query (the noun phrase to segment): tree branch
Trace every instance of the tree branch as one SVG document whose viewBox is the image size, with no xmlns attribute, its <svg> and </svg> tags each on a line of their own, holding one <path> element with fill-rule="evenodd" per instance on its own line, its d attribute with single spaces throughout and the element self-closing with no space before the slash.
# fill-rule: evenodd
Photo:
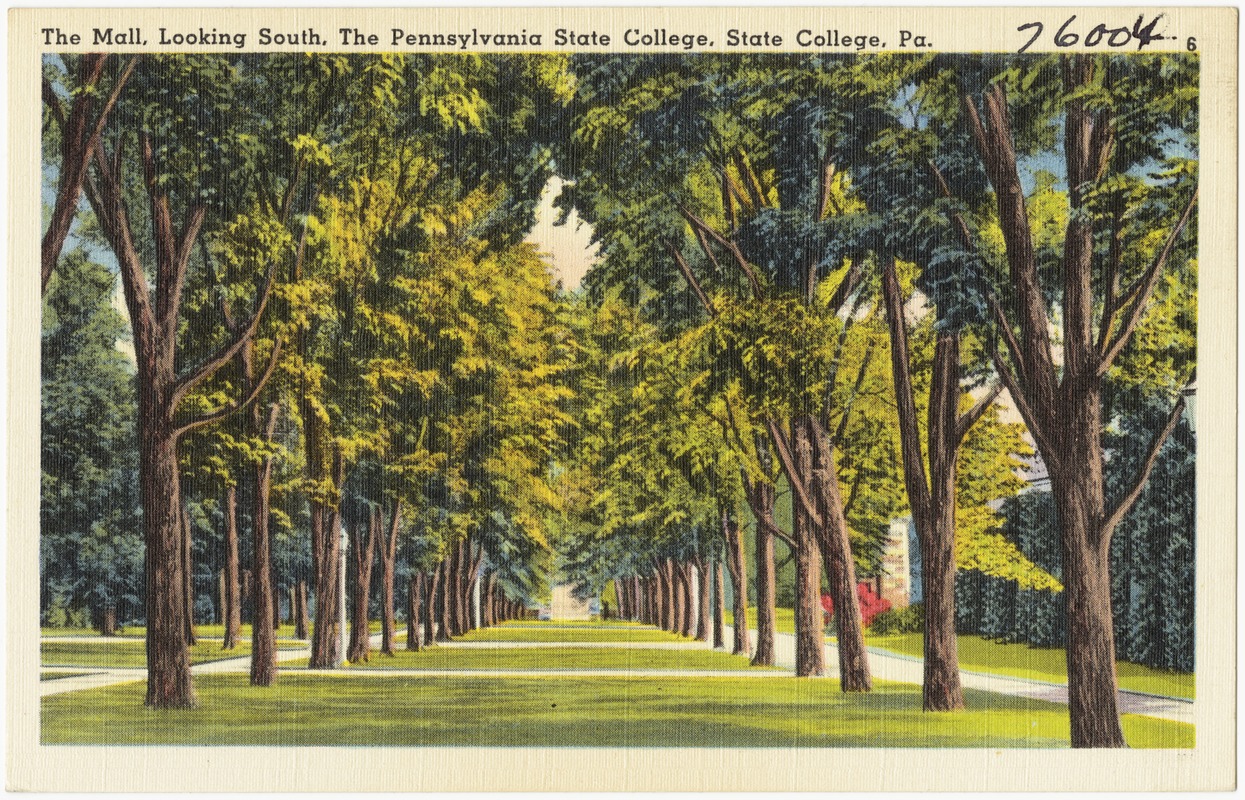
<svg viewBox="0 0 1245 800">
<path fill-rule="evenodd" d="M 775 449 L 792 489 L 800 504 L 812 523 L 818 527 L 823 524 L 821 516 L 808 494 L 807 490 L 800 478 L 785 434 L 774 420 L 767 420 L 766 424 L 774 444 Z"/>
<path fill-rule="evenodd" d="M 966 412 L 957 419 L 954 444 L 957 447 L 972 427 L 980 418 L 1004 389 L 1003 380 L 994 382 L 989 390 Z"/>
<path fill-rule="evenodd" d="M 1142 317 L 1162 271 L 1173 249 L 1178 238 L 1190 219 L 1198 197 L 1199 187 L 1194 190 L 1177 224 L 1170 233 L 1162 249 L 1135 285 L 1126 293 L 1125 298 L 1119 303 L 1121 307 L 1131 302 L 1131 307 L 1120 332 L 1106 349 L 1101 351 L 1101 357 L 1097 373 L 1099 377 L 1105 375 L 1122 350 L 1126 347 Z"/>
<path fill-rule="evenodd" d="M 762 294 L 761 286 L 753 269 L 736 244 L 720 234 L 688 208 L 680 204 L 679 209 L 680 213 L 693 227 L 701 230 L 712 239 L 724 247 L 731 253 L 740 269 L 745 273 L 755 297 L 760 298 Z"/>
<path fill-rule="evenodd" d="M 1100 546 L 1105 548 L 1109 543 L 1112 532 L 1132 508 L 1142 493 L 1164 445 L 1176 427 L 1186 406 L 1186 396 L 1182 393 L 1169 415 L 1164 427 L 1156 436 L 1152 442 L 1147 456 L 1131 487 L 1123 494 L 1113 509 L 1106 517 L 1099 528 L 1098 533 Z"/>
<path fill-rule="evenodd" d="M 229 404 L 216 411 L 193 419 L 176 428 L 173 437 L 178 438 L 189 432 L 222 419 L 238 411 L 246 408 L 258 398 L 274 372 L 279 360 L 281 349 L 281 344 L 278 340 L 274 345 L 273 351 L 264 372 L 245 397 L 238 402 Z"/>
<path fill-rule="evenodd" d="M 176 380 L 171 398 L 171 407 L 175 408 L 185 395 L 235 356 L 254 336 L 261 322 L 275 282 L 276 261 L 269 268 L 256 310 L 247 324 L 234 338 L 231 342 L 221 348 L 199 367 Z"/>
<path fill-rule="evenodd" d="M 676 263 L 688 284 L 710 317 L 716 317 L 717 313 L 700 284 L 696 279 L 681 253 L 670 240 L 663 240 L 663 244 Z"/>
<path fill-rule="evenodd" d="M 1043 458 L 1049 460 L 1054 459 L 1055 453 L 1051 448 L 1050 441 L 1045 437 L 1045 432 L 1038 421 L 1033 409 L 1011 370 L 999 353 L 997 347 L 993 347 L 991 354 L 995 369 L 1020 413 L 1034 439 Z"/>
</svg>

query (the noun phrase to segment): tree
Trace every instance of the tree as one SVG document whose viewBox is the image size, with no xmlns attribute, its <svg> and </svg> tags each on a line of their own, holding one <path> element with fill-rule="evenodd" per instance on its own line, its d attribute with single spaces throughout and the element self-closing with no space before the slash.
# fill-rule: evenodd
<svg viewBox="0 0 1245 800">
<path fill-rule="evenodd" d="M 253 400 L 257 393 L 235 398 L 206 414 L 186 415 L 181 403 L 187 395 L 208 380 L 247 343 L 262 318 L 272 284 L 272 274 L 247 276 L 256 300 L 242 333 L 191 365 L 179 351 L 178 329 L 194 246 L 203 228 L 216 191 L 213 183 L 229 170 L 222 166 L 207 171 L 197 157 L 204 147 L 224 156 L 246 157 L 242 125 L 225 123 L 233 75 L 227 63 L 211 58 L 171 57 L 146 59 L 136 81 L 144 90 L 134 92 L 121 113 L 110 115 L 116 130 L 96 142 L 92 176 L 87 179 L 86 194 L 119 266 L 136 352 L 140 486 L 146 554 L 148 705 L 162 709 L 195 705 L 186 639 L 188 629 L 184 526 L 177 453 L 178 439 L 190 430 L 212 423 Z M 143 231 L 130 210 L 138 196 L 147 202 L 149 238 L 137 238 Z M 153 253 L 154 290 L 148 278 L 146 252 Z M 136 154 L 140 170 L 122 168 Z"/>
<path fill-rule="evenodd" d="M 136 616 L 142 601 L 142 547 L 134 479 L 138 466 L 134 457 L 134 392 L 131 369 L 117 345 L 125 333 L 125 321 L 110 303 L 117 279 L 78 248 L 67 254 L 57 275 L 50 281 L 45 296 L 41 350 L 41 541 L 42 607 L 45 614 L 88 606 L 105 636 L 114 632 L 118 610 Z"/>
<path fill-rule="evenodd" d="M 990 274 L 996 288 L 990 311 L 1000 343 L 993 360 L 1048 466 L 1058 516 L 1067 602 L 1069 699 L 1073 747 L 1124 747 L 1117 706 L 1109 563 L 1112 534 L 1142 492 L 1162 446 L 1178 422 L 1185 404 L 1182 395 L 1173 405 L 1127 488 L 1109 499 L 1104 478 L 1103 385 L 1122 354 L 1132 345 L 1162 276 L 1188 262 L 1183 233 L 1192 220 L 1197 198 L 1195 163 L 1180 155 L 1183 144 L 1196 129 L 1196 72 L 1182 58 L 1115 58 L 1086 56 L 1011 60 L 1003 72 L 961 77 L 960 112 L 992 191 L 1006 271 Z M 1061 155 L 1068 188 L 1066 218 L 1057 235 L 1048 239 L 1032 225 L 1020 164 L 1021 155 L 1036 151 Z M 1137 178 L 1129 171 L 1168 164 L 1166 180 Z M 1064 130 L 1052 148 L 1049 132 L 1057 124 Z M 1062 354 L 1056 357 L 1051 331 L 1058 331 Z"/>
<path fill-rule="evenodd" d="M 58 261 L 78 208 L 84 180 L 109 116 L 135 67 L 138 57 L 134 55 L 117 71 L 117 60 L 108 54 L 92 53 L 76 57 L 61 55 L 60 61 L 78 62 L 73 88 L 62 83 L 62 90 L 71 93 L 69 111 L 65 112 L 61 97 L 53 80 L 45 77 L 42 83 L 42 96 L 45 107 L 58 125 L 61 156 L 58 166 L 58 186 L 50 220 L 41 244 L 41 290 L 46 293 L 49 281 Z M 110 81 L 112 85 L 107 98 L 97 107 L 103 86 Z M 109 79 L 104 75 L 110 68 L 117 73 Z"/>
</svg>

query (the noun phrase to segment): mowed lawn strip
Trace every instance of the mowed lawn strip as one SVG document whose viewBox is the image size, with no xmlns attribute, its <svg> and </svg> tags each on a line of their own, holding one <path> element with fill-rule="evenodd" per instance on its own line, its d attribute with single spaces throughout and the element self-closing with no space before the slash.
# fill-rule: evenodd
<svg viewBox="0 0 1245 800">
<path fill-rule="evenodd" d="M 352 669 L 507 670 L 606 669 L 635 670 L 753 670 L 747 658 L 709 649 L 701 649 L 563 648 L 552 645 L 548 647 L 526 648 L 469 648 L 433 647 L 417 652 L 399 649 L 394 656 L 385 656 L 373 650 L 368 661 L 351 665 Z"/>
<path fill-rule="evenodd" d="M 922 713 L 920 687 L 878 681 L 870 694 L 842 694 L 836 680 L 779 678 L 583 678 L 346 677 L 284 674 L 272 688 L 251 688 L 245 675 L 204 675 L 196 681 L 200 707 L 187 711 L 153 711 L 142 707 L 144 688 L 140 682 L 43 698 L 40 728 L 44 744 L 181 745 L 553 746 L 664 747 L 874 747 L 1067 748 L 1069 731 L 1066 706 L 972 691 L 966 693 L 970 711 L 953 714 Z M 1122 724 L 1132 747 L 1190 748 L 1194 743 L 1193 726 L 1129 715 Z"/>
<path fill-rule="evenodd" d="M 121 640 L 117 641 L 63 642 L 41 642 L 41 664 L 55 666 L 81 666 L 115 668 L 146 667 L 145 641 Z M 223 650 L 220 641 L 201 640 L 190 648 L 191 664 L 198 664 L 247 656 L 250 652 L 250 644 L 247 640 L 230 650 Z M 304 647 L 301 642 L 279 642 L 278 649 Z"/>
<path fill-rule="evenodd" d="M 634 625 L 565 625 L 528 623 L 524 625 L 506 625 L 470 631 L 456 640 L 467 642 L 681 642 L 692 641 L 656 628 Z"/>
<path fill-rule="evenodd" d="M 958 640 L 958 653 L 961 670 L 1013 676 L 1062 684 L 1067 683 L 1065 653 L 1063 648 L 1036 648 L 1023 644 L 1008 644 L 990 641 L 976 635 L 959 635 Z M 1120 689 L 1191 699 L 1195 696 L 1195 675 L 1188 673 L 1169 672 L 1127 662 L 1117 662 L 1117 672 Z M 919 658 L 923 651 L 922 633 L 868 636 L 865 643 L 869 646 Z"/>
</svg>

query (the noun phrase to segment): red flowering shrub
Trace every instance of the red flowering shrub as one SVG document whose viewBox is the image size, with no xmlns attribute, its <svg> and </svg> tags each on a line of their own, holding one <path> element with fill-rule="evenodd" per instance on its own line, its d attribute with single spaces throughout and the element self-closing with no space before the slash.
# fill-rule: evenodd
<svg viewBox="0 0 1245 800">
<path fill-rule="evenodd" d="M 857 591 L 863 627 L 867 628 L 878 614 L 891 610 L 892 606 L 890 602 L 876 594 L 868 582 L 860 582 L 857 586 Z M 821 596 L 821 602 L 824 612 L 824 621 L 827 626 L 834 611 L 833 600 L 829 594 L 823 592 Z"/>
</svg>

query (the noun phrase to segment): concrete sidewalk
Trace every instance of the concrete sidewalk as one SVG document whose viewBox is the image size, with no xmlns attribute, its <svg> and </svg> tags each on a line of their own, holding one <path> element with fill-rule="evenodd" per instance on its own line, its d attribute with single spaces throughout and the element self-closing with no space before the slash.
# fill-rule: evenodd
<svg viewBox="0 0 1245 800">
<path fill-rule="evenodd" d="M 963 688 L 993 692 L 1006 695 L 1065 704 L 1068 703 L 1067 685 L 1016 677 L 960 670 Z M 1193 724 L 1193 702 L 1128 691 L 1119 691 L 1120 713 L 1144 715 Z M 901 655 L 869 647 L 869 664 L 873 677 L 891 681 L 918 684 L 923 683 L 923 661 L 918 658 Z M 776 665 L 794 670 L 795 660 L 795 635 L 778 632 L 775 636 Z M 835 644 L 827 642 L 825 646 L 826 676 L 838 677 L 838 650 Z M 728 650 L 733 644 L 733 630 L 728 627 L 725 632 Z M 755 648 L 757 632 L 751 629 L 749 637 Z"/>
</svg>

